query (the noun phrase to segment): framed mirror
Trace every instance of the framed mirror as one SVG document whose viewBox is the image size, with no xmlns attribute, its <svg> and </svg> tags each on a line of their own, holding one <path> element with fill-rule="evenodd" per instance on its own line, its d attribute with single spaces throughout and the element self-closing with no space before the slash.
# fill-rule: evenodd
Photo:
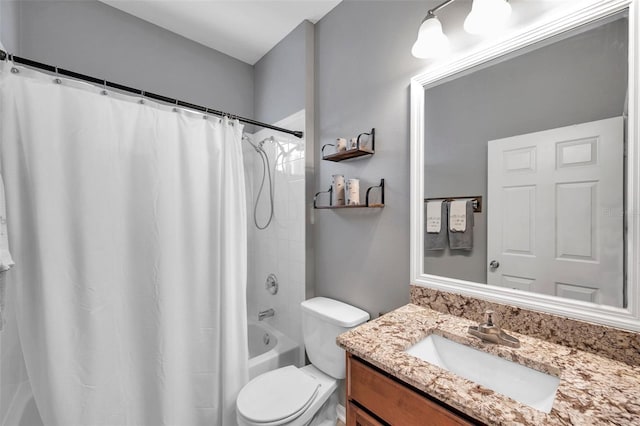
<svg viewBox="0 0 640 426">
<path fill-rule="evenodd" d="M 638 2 L 634 0 L 583 1 L 579 8 L 540 23 L 471 54 L 453 60 L 411 79 L 411 284 L 429 287 L 640 332 L 640 292 L 638 274 L 640 215 L 640 159 L 638 135 Z"/>
</svg>

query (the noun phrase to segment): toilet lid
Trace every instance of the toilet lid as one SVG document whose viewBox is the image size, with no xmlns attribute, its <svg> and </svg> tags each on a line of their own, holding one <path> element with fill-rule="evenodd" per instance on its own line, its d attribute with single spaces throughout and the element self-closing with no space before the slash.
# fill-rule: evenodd
<svg viewBox="0 0 640 426">
<path fill-rule="evenodd" d="M 255 378 L 246 385 L 240 392 L 237 399 L 237 410 L 246 419 L 255 423 L 271 423 L 290 418 L 294 418 L 301 414 L 311 403 L 317 394 L 320 384 L 312 377 L 293 366 L 288 366 L 265 373 Z"/>
</svg>

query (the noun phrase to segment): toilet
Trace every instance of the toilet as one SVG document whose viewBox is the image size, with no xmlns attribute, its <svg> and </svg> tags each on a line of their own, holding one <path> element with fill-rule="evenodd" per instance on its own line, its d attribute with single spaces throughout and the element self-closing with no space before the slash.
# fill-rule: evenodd
<svg viewBox="0 0 640 426">
<path fill-rule="evenodd" d="M 307 426 L 336 390 L 338 385 L 338 380 L 345 378 L 345 352 L 335 344 L 336 336 L 367 321 L 370 317 L 367 312 L 342 302 L 324 297 L 317 297 L 301 302 L 303 336 L 306 351 L 311 364 L 301 368 L 288 366 L 267 372 L 253 379 L 242 388 L 237 398 L 237 421 L 240 426 Z"/>
</svg>

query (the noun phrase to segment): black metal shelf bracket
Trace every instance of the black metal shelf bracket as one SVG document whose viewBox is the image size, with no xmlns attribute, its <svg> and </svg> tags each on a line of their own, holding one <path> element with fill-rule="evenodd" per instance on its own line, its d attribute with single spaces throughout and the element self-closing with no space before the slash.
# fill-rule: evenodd
<svg viewBox="0 0 640 426">
<path fill-rule="evenodd" d="M 369 207 L 371 206 L 369 200 L 370 193 L 372 189 L 379 188 L 380 188 L 380 203 L 383 207 L 385 203 L 385 180 L 384 178 L 380 180 L 380 184 L 375 186 L 372 186 L 367 189 L 365 198 L 366 206 Z"/>
<path fill-rule="evenodd" d="M 357 143 L 356 147 L 359 151 L 361 149 L 360 146 L 360 141 L 361 137 L 367 135 L 367 136 L 371 136 L 370 146 L 371 146 L 370 150 L 374 152 L 375 152 L 375 128 L 372 128 L 370 133 L 365 133 L 367 132 L 361 133 L 357 136 Z"/>
<path fill-rule="evenodd" d="M 329 206 L 332 206 L 332 198 L 333 186 L 332 186 L 326 191 L 321 191 L 317 192 L 314 196 L 313 203 L 314 209 L 320 208 L 322 208 L 317 205 L 317 201 L 320 194 L 328 193 L 329 195 Z"/>
</svg>

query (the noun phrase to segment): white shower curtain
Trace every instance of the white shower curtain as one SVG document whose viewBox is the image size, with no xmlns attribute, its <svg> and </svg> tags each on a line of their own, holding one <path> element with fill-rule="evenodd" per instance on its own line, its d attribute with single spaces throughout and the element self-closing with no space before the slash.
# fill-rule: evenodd
<svg viewBox="0 0 640 426">
<path fill-rule="evenodd" d="M 240 124 L 178 111 L 110 93 L 102 96 L 100 88 L 69 81 L 56 85 L 52 76 L 20 68 L 20 74 L 11 74 L 6 63 L 1 72 L 1 164 L 6 188 L 10 241 L 16 267 L 9 285 L 17 286 L 18 327 L 28 372 L 38 408 L 45 425 L 235 425 L 235 397 L 248 378 L 246 324 L 246 212 Z"/>
</svg>

